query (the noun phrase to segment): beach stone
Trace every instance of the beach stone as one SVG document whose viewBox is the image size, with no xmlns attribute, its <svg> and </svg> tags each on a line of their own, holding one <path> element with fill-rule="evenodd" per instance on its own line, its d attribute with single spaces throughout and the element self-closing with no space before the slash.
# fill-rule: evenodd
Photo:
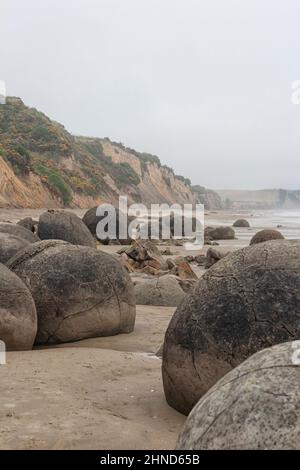
<svg viewBox="0 0 300 470">
<path fill-rule="evenodd" d="M 233 223 L 233 227 L 244 228 L 248 228 L 250 227 L 250 223 L 245 219 L 239 219 L 237 220 Z"/>
<path fill-rule="evenodd" d="M 33 233 L 36 233 L 38 224 L 38 221 L 35 220 L 30 217 L 25 217 L 27 218 L 22 219 L 17 222 L 18 225 L 22 226 Z"/>
<path fill-rule="evenodd" d="M 185 296 L 185 294 L 174 276 L 164 275 L 155 280 L 151 280 L 135 285 L 135 289 L 136 303 L 140 305 L 169 306 L 177 306 L 182 300 Z"/>
<path fill-rule="evenodd" d="M 183 257 L 179 257 L 174 260 L 171 261 L 173 261 L 175 265 L 171 270 L 172 274 L 177 275 L 180 279 L 184 280 L 193 279 L 197 279 L 196 275 L 190 266 L 190 265 Z M 167 266 L 171 266 L 171 263 L 167 261 Z"/>
<path fill-rule="evenodd" d="M 204 235 L 207 240 L 227 240 L 234 239 L 235 237 L 235 232 L 233 228 L 228 226 L 221 226 L 219 227 L 207 227 L 206 226 Z"/>
<path fill-rule="evenodd" d="M 258 232 L 253 236 L 250 242 L 250 245 L 261 243 L 272 240 L 280 240 L 284 239 L 284 237 L 279 231 L 271 229 L 266 229 Z"/>
<path fill-rule="evenodd" d="M 30 242 L 19 237 L 9 234 L 0 232 L 0 263 L 4 264 L 11 258 L 20 250 L 30 244 Z"/>
<path fill-rule="evenodd" d="M 95 206 L 87 211 L 84 215 L 82 219 L 84 223 L 88 228 L 92 235 L 98 239 L 101 243 L 106 244 L 110 243 L 112 241 L 107 237 L 99 238 L 97 234 L 97 224 L 106 216 L 97 216 L 97 210 L 98 206 Z M 124 240 L 119 238 L 120 232 L 120 212 L 118 208 L 115 208 L 116 212 L 116 238 L 122 245 L 126 245 L 131 244 L 132 240 L 131 236 L 127 233 L 127 234 L 129 236 Z M 135 218 L 131 216 L 127 216 L 128 225 L 132 222 Z M 129 227 L 127 226 L 127 231 L 128 232 Z"/>
<path fill-rule="evenodd" d="M 23 280 L 30 290 L 36 303 L 38 318 L 38 330 L 36 344 L 46 344 L 67 342 L 92 337 L 114 335 L 133 331 L 135 319 L 135 302 L 133 284 L 128 274 L 116 258 L 110 255 L 88 247 L 73 245 L 63 241 L 53 240 L 47 240 L 32 245 L 22 250 L 13 258 L 8 263 L 9 268 Z"/>
<path fill-rule="evenodd" d="M 37 316 L 35 304 L 31 294 L 26 286 L 19 277 L 2 264 L 0 264 L 0 340 L 4 342 L 7 350 L 31 350 L 37 333 Z"/>
<path fill-rule="evenodd" d="M 28 241 L 28 242 L 33 243 L 34 243 L 40 240 L 38 236 L 27 229 L 26 228 L 16 224 L 10 223 L 0 223 L 0 233 L 5 233 L 13 235 Z"/>
<path fill-rule="evenodd" d="M 285 450 L 300 449 L 300 367 L 291 361 L 299 349 L 294 342 L 286 342 L 256 353 L 221 379 L 204 395 L 191 412 L 180 435 L 177 445 L 177 449 L 186 450 L 276 450 Z"/>
<path fill-rule="evenodd" d="M 259 350 L 271 345 L 300 338 L 300 241 L 283 241 L 266 242 L 239 250 L 222 259 L 208 270 L 197 282 L 191 294 L 187 295 L 174 314 L 165 335 L 163 362 L 163 379 L 166 398 L 169 404 L 180 412 L 187 414 L 197 402 L 223 375 Z"/>
<path fill-rule="evenodd" d="M 206 257 L 205 268 L 208 269 L 211 267 L 223 258 L 227 256 L 231 252 L 222 252 L 213 248 L 209 248 L 207 251 Z"/>
<path fill-rule="evenodd" d="M 66 241 L 75 245 L 81 245 L 95 248 L 96 246 L 95 241 L 87 227 L 77 215 L 69 211 L 57 210 L 49 210 L 40 216 L 38 227 L 38 234 L 40 239 L 45 240 L 53 239 Z"/>
</svg>

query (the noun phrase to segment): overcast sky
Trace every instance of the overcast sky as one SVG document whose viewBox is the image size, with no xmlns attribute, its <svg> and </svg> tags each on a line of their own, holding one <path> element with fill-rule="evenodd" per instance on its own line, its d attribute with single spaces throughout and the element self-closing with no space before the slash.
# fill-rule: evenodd
<svg viewBox="0 0 300 470">
<path fill-rule="evenodd" d="M 291 82 L 300 78 L 300 1 L 296 0 L 0 0 L 0 79 L 5 80 L 8 94 L 20 96 L 26 104 L 37 108 L 64 125 L 71 133 L 112 138 L 138 150 L 156 154 L 178 173 L 191 178 L 192 182 L 214 188 L 300 188 L 300 106 L 291 104 Z"/>
</svg>

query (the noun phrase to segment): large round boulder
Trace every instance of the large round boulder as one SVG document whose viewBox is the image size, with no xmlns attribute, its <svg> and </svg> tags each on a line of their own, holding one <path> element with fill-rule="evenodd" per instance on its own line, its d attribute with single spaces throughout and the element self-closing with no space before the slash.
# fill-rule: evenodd
<svg viewBox="0 0 300 470">
<path fill-rule="evenodd" d="M 104 244 L 108 244 L 112 240 L 118 240 L 122 244 L 130 244 L 132 240 L 131 235 L 133 234 L 129 233 L 129 225 L 135 218 L 131 216 L 127 216 L 127 236 L 124 240 L 120 235 L 120 217 L 121 213 L 118 208 L 115 208 L 116 221 L 116 237 L 111 239 L 105 234 L 101 236 L 97 233 L 97 229 L 98 223 L 102 221 L 105 218 L 110 221 L 110 214 L 106 213 L 103 215 L 97 215 L 98 205 L 88 210 L 84 215 L 82 219 L 84 223 L 88 228 L 92 235 Z"/>
<path fill-rule="evenodd" d="M 234 239 L 235 237 L 235 232 L 233 228 L 228 226 L 221 226 L 217 227 L 206 227 L 205 230 L 204 235 L 206 239 L 213 240 L 227 240 Z"/>
<path fill-rule="evenodd" d="M 271 229 L 265 229 L 256 233 L 252 238 L 250 242 L 250 245 L 261 243 L 272 240 L 282 240 L 285 238 L 284 237 L 279 231 Z"/>
<path fill-rule="evenodd" d="M 75 245 L 81 245 L 95 248 L 95 241 L 87 227 L 77 215 L 69 211 L 57 210 L 49 210 L 40 216 L 38 227 L 38 234 L 41 240 L 55 239 L 56 240 L 63 240 Z"/>
<path fill-rule="evenodd" d="M 191 294 L 187 295 L 176 311 L 170 323 L 165 336 L 163 360 L 163 378 L 165 394 L 169 405 L 187 415 L 199 399 L 223 375 L 259 350 L 268 346 L 300 337 L 300 241 L 272 241 L 239 250 L 222 259 L 208 270 L 199 280 Z"/>
<path fill-rule="evenodd" d="M 245 219 L 240 219 L 236 220 L 233 224 L 233 227 L 242 228 L 248 228 L 250 227 L 250 223 Z"/>
<path fill-rule="evenodd" d="M 37 332 L 37 315 L 34 301 L 30 292 L 26 286 L 19 277 L 2 264 L 0 264 L 0 340 L 4 342 L 6 350 L 28 350 L 32 348 Z"/>
<path fill-rule="evenodd" d="M 142 282 L 138 282 L 135 286 L 136 303 L 142 305 L 167 306 L 178 306 L 186 294 L 185 293 L 176 279 L 175 276 L 169 275 L 165 275 L 153 280 L 147 280 Z"/>
<path fill-rule="evenodd" d="M 259 352 L 252 356 L 235 369 L 226 375 L 205 395 L 201 399 L 191 412 L 177 443 L 177 449 L 186 450 L 270 450 L 281 450 L 300 449 L 300 393 L 299 346 L 292 341 L 274 346 Z"/>
<path fill-rule="evenodd" d="M 48 240 L 31 245 L 20 252 L 9 261 L 8 265 L 27 285 L 31 292 L 36 304 L 38 317 L 38 330 L 36 343 L 40 344 L 68 342 L 96 336 L 106 336 L 133 331 L 135 319 L 135 305 L 133 285 L 128 274 L 117 260 L 112 256 L 88 247 L 70 244 L 66 242 L 54 240 Z"/>
<path fill-rule="evenodd" d="M 5 233 L 0 232 L 0 263 L 4 264 L 11 258 L 19 251 L 30 244 L 28 241 L 16 236 Z"/>
<path fill-rule="evenodd" d="M 0 222 L 0 233 L 4 233 L 14 235 L 21 238 L 26 240 L 31 243 L 35 243 L 35 242 L 39 241 L 39 237 L 35 234 L 31 232 L 31 231 L 20 225 L 11 223 L 6 223 L 2 222 L 1 224 Z"/>
</svg>

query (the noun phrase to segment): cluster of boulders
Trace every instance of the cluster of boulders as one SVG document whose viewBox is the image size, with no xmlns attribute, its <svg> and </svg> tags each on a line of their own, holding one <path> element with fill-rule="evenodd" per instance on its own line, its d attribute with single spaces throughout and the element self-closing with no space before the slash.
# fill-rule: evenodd
<svg viewBox="0 0 300 470">
<path fill-rule="evenodd" d="M 0 339 L 5 342 L 7 350 L 22 350 L 31 349 L 34 344 L 47 344 L 74 341 L 90 337 L 113 335 L 120 333 L 128 333 L 133 330 L 135 321 L 135 302 L 134 287 L 129 275 L 116 258 L 97 249 L 94 238 L 81 219 L 74 214 L 66 211 L 49 211 L 41 215 L 37 229 L 32 230 L 29 221 L 26 228 L 22 224 L 0 223 L 0 275 L 1 279 L 0 298 Z"/>
<path fill-rule="evenodd" d="M 162 369 L 165 394 L 169 404 L 182 413 L 190 415 L 178 443 L 179 449 L 252 448 L 299 448 L 299 427 L 291 433 L 281 431 L 283 425 L 289 431 L 300 418 L 300 413 L 298 405 L 300 376 L 298 368 L 300 353 L 293 363 L 294 340 L 300 339 L 300 241 L 288 241 L 280 239 L 256 244 L 236 251 L 221 259 L 198 280 L 192 292 L 184 297 L 171 320 L 165 336 Z M 286 342 L 290 343 L 262 351 L 266 348 Z"/>
</svg>

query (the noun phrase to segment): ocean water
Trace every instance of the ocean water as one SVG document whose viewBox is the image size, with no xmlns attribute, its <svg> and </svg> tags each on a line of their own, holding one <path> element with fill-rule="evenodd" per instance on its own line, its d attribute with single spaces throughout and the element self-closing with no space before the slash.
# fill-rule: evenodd
<svg viewBox="0 0 300 470">
<path fill-rule="evenodd" d="M 272 211 L 257 211 L 236 214 L 223 212 L 223 213 L 219 212 L 214 219 L 214 214 L 212 212 L 206 219 L 206 225 L 231 225 L 239 218 L 244 218 L 248 220 L 250 224 L 250 228 L 235 228 L 237 240 L 233 241 L 222 241 L 222 245 L 227 245 L 244 246 L 248 245 L 250 240 L 255 233 L 263 229 L 275 229 L 280 231 L 286 239 L 300 239 L 300 211 L 284 210 L 276 210 Z"/>
</svg>

